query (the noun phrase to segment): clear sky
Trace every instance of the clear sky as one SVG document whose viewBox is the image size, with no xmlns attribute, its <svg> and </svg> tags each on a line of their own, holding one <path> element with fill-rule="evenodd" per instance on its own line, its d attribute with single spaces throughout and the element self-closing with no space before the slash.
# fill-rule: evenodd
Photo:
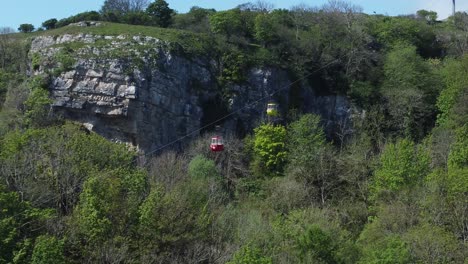
<svg viewBox="0 0 468 264">
<path fill-rule="evenodd" d="M 20 24 L 25 23 L 33 24 L 36 28 L 41 26 L 42 22 L 51 18 L 62 19 L 81 12 L 90 11 L 98 11 L 105 0 L 0 0 L 0 27 L 10 27 L 16 30 Z M 421 9 L 432 10 L 438 12 L 440 18 L 446 18 L 451 12 L 451 6 L 452 0 L 351 0 L 347 1 L 363 7 L 365 13 L 375 13 L 391 15 L 411 14 Z M 248 0 L 166 0 L 172 8 L 181 13 L 185 13 L 193 6 L 198 6 L 206 8 L 213 8 L 217 10 L 223 10 L 233 8 L 238 5 L 250 1 Z M 327 0 L 266 0 L 273 4 L 275 8 L 289 8 L 294 5 L 302 3 L 312 6 L 319 6 L 327 2 Z M 457 11 L 468 11 L 468 0 L 457 0 Z M 249 2 L 254 2 L 257 0 L 252 0 Z"/>
</svg>

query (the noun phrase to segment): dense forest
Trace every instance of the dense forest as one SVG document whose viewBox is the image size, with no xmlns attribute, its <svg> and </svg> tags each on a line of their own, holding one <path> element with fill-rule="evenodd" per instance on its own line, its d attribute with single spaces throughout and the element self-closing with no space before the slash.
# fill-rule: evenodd
<svg viewBox="0 0 468 264">
<path fill-rule="evenodd" d="M 286 9 L 277 9 L 265 2 L 249 3 L 224 11 L 192 7 L 186 14 L 175 13 L 164 0 L 106 0 L 101 10 L 82 13 L 60 20 L 51 17 L 38 31 L 30 24 L 21 25 L 19 34 L 8 28 L 0 29 L 0 248 L 0 263 L 468 263 L 468 14 L 461 11 L 441 22 L 433 11 L 420 10 L 415 14 L 396 16 L 363 13 L 361 7 L 335 0 L 319 7 L 301 5 Z M 203 134 L 184 149 L 167 148 L 152 155 L 144 155 L 126 145 L 109 141 L 79 124 L 65 119 L 52 110 L 48 87 L 54 76 L 34 76 L 35 58 L 29 51 L 31 38 L 44 34 L 62 34 L 69 24 L 82 21 L 103 21 L 124 35 L 130 27 L 157 31 L 189 56 L 195 54 L 210 57 L 222 64 L 217 77 L 220 89 L 231 83 L 243 83 L 246 69 L 253 66 L 270 65 L 286 70 L 295 79 L 301 79 L 322 94 L 339 94 L 347 97 L 360 114 L 352 118 L 352 126 L 338 127 L 332 135 L 325 133 L 320 115 L 299 112 L 293 102 L 281 122 L 263 122 L 243 138 L 233 136 L 226 142 L 224 152 L 214 153 L 209 150 L 209 133 Z M 221 91 L 227 98 L 230 91 Z"/>
</svg>

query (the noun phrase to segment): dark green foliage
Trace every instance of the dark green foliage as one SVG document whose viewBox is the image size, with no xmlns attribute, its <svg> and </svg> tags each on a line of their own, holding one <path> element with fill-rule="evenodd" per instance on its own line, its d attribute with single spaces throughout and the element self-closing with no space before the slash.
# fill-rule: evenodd
<svg viewBox="0 0 468 264">
<path fill-rule="evenodd" d="M 152 3 L 147 7 L 146 11 L 152 19 L 154 25 L 165 28 L 170 26 L 172 23 L 172 17 L 174 14 L 174 10 L 170 8 L 168 3 L 166 1 L 162 0 L 154 0 L 156 1 Z"/>
<path fill-rule="evenodd" d="M 438 94 L 440 90 L 440 81 L 433 72 L 429 64 L 418 55 L 414 46 L 398 44 L 387 56 L 384 68 L 385 79 L 381 91 L 388 101 L 388 111 L 392 118 L 391 123 L 392 128 L 400 133 L 403 132 L 401 136 L 405 136 L 414 140 L 419 140 L 423 138 L 434 125 L 434 120 L 435 112 L 434 105 Z"/>
<path fill-rule="evenodd" d="M 129 12 L 127 13 L 122 17 L 120 22 L 132 25 L 151 25 L 151 21 L 152 21 L 151 17 L 145 12 L 141 11 L 132 11 L 134 12 Z"/>
<path fill-rule="evenodd" d="M 184 14 L 177 14 L 173 17 L 174 21 L 173 27 L 183 29 L 189 30 L 195 32 L 205 33 L 209 33 L 210 29 L 209 16 L 217 11 L 213 9 L 206 9 L 199 7 L 195 6 L 190 9 L 188 13 Z"/>
<path fill-rule="evenodd" d="M 225 53 L 222 57 L 223 66 L 221 75 L 219 79 L 221 83 L 230 83 L 228 82 L 237 83 L 241 83 L 245 81 L 246 76 L 248 68 L 252 64 L 249 57 L 239 51 L 232 51 L 228 53 Z"/>
<path fill-rule="evenodd" d="M 52 211 L 48 210 L 43 210 L 32 207 L 30 203 L 22 201 L 18 193 L 14 192 L 10 192 L 2 185 L 0 185 L 0 211 L 2 212 L 0 215 L 0 262 L 5 263 L 10 263 L 14 260 L 26 263 L 30 256 L 31 246 L 31 240 L 42 229 L 45 220 L 52 217 Z"/>
<path fill-rule="evenodd" d="M 97 21 L 102 20 L 102 15 L 95 11 L 89 11 L 87 12 L 80 13 L 70 17 L 59 20 L 56 25 L 56 28 L 63 27 L 68 25 L 72 23 L 75 23 L 85 21 Z"/>
<path fill-rule="evenodd" d="M 390 48 L 397 44 L 402 42 L 408 44 L 416 46 L 421 55 L 425 58 L 439 55 L 440 51 L 440 48 L 437 44 L 435 32 L 425 21 L 420 21 L 405 17 L 391 17 L 377 16 L 369 20 L 369 29 L 371 34 L 383 45 L 387 48 Z"/>
<path fill-rule="evenodd" d="M 42 23 L 42 27 L 43 27 L 47 30 L 53 29 L 56 28 L 56 27 L 58 20 L 54 18 L 47 20 Z"/>
<path fill-rule="evenodd" d="M 1 178 L 10 183 L 10 188 L 20 190 L 26 198 L 38 206 L 46 206 L 56 208 L 64 214 L 70 213 L 77 202 L 83 181 L 90 175 L 98 171 L 130 166 L 133 159 L 133 153 L 127 151 L 125 146 L 113 144 L 94 134 L 87 134 L 75 125 L 67 124 L 61 126 L 39 129 L 30 129 L 22 133 L 18 131 L 13 131 L 5 135 L 2 141 L 2 147 L 0 152 L 2 171 Z"/>
<path fill-rule="evenodd" d="M 319 227 L 315 226 L 310 226 L 303 235 L 298 238 L 298 247 L 300 251 L 299 255 L 303 260 L 309 254 L 312 256 L 310 257 L 319 260 L 317 261 L 328 263 L 332 263 L 336 262 L 334 254 L 335 256 L 336 245 L 334 245 L 331 237 L 327 234 L 322 231 Z"/>
<path fill-rule="evenodd" d="M 24 113 L 26 120 L 26 125 L 31 126 L 42 126 L 47 125 L 50 121 L 50 117 L 48 116 L 50 113 L 50 105 L 52 101 L 49 97 L 49 92 L 45 89 L 41 87 L 35 87 L 31 92 L 28 98 L 24 103 L 26 108 Z"/>
<path fill-rule="evenodd" d="M 23 33 L 29 33 L 35 30 L 34 26 L 32 24 L 21 24 L 18 29 L 18 31 L 22 32 Z"/>
</svg>

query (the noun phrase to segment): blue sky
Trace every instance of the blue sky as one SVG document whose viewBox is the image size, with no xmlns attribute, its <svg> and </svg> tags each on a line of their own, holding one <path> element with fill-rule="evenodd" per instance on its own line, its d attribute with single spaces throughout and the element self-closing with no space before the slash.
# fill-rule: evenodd
<svg viewBox="0 0 468 264">
<path fill-rule="evenodd" d="M 1 0 L 0 15 L 0 27 L 10 27 L 16 30 L 20 24 L 25 23 L 33 24 L 37 28 L 46 20 L 52 18 L 61 19 L 82 12 L 95 10 L 98 11 L 105 0 Z M 381 14 L 394 15 L 415 13 L 417 10 L 422 9 L 432 10 L 438 12 L 440 18 L 445 18 L 451 13 L 451 0 L 349 0 L 348 2 L 361 6 L 366 13 L 373 13 L 374 11 Z M 250 0 L 166 0 L 172 8 L 182 13 L 187 12 L 191 6 L 197 6 L 219 10 L 223 10 L 232 8 Z M 291 6 L 303 3 L 313 6 L 319 6 L 327 2 L 327 0 L 269 0 L 276 8 L 290 8 Z M 457 10 L 462 11 L 468 11 L 468 0 L 457 0 Z"/>
</svg>

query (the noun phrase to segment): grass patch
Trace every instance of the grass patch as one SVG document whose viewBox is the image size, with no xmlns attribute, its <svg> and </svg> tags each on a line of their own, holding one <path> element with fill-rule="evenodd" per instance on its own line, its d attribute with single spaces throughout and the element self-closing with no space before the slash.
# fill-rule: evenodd
<svg viewBox="0 0 468 264">
<path fill-rule="evenodd" d="M 99 26 L 82 27 L 76 26 L 67 26 L 57 29 L 39 32 L 27 33 L 18 33 L 17 36 L 26 38 L 40 36 L 57 36 L 67 34 L 86 34 L 112 36 L 124 35 L 127 36 L 145 36 L 152 37 L 171 43 L 170 47 L 176 52 L 181 52 L 188 55 L 210 55 L 213 48 L 214 40 L 209 36 L 205 34 L 201 34 L 177 29 L 170 29 L 154 27 L 104 22 Z"/>
</svg>

